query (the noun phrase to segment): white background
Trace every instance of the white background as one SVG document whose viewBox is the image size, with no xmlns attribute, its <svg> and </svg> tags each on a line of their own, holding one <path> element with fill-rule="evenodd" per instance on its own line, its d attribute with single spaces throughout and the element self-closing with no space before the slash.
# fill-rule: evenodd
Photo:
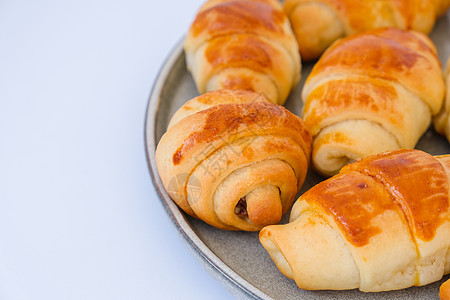
<svg viewBox="0 0 450 300">
<path fill-rule="evenodd" d="M 231 294 L 208 274 L 185 246 L 159 202 L 149 176 L 144 149 L 144 119 L 148 96 L 159 69 L 175 44 L 183 37 L 202 1 L 106 0 L 59 1 L 45 0 L 36 1 L 0 0 L 0 299 L 232 299 Z"/>
</svg>

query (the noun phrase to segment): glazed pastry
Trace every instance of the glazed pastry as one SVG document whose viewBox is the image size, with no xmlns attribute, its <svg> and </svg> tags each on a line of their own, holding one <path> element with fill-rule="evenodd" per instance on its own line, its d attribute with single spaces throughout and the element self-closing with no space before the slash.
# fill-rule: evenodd
<svg viewBox="0 0 450 300">
<path fill-rule="evenodd" d="M 221 229 L 255 231 L 269 224 L 276 224 L 292 205 L 295 196 L 304 182 L 308 168 L 312 138 L 302 120 L 281 106 L 271 103 L 262 96 L 253 92 L 241 90 L 216 90 L 202 95 L 187 102 L 174 114 L 167 131 L 160 140 L 156 150 L 156 163 L 162 182 L 171 198 L 187 213 Z"/>
<path fill-rule="evenodd" d="M 264 94 L 268 99 L 277 104 L 283 104 L 292 88 L 297 84 L 300 78 L 301 68 L 298 46 L 288 20 L 279 2 L 275 0 L 210 0 L 205 3 L 198 13 L 187 35 L 185 42 L 185 50 L 188 68 L 191 72 L 198 90 L 201 93 L 218 89 L 242 89 L 249 90 Z"/>
<path fill-rule="evenodd" d="M 440 62 L 437 57 L 436 50 L 430 39 L 422 33 L 397 29 L 377 29 L 369 32 L 341 39 L 332 45 L 315 65 L 304 86 L 302 93 L 303 103 L 303 118 L 313 134 L 314 141 L 312 158 L 314 168 L 320 173 L 326 176 L 334 175 L 346 164 L 369 155 L 402 148 L 414 148 L 418 140 L 430 125 L 431 116 L 438 113 L 443 102 L 445 91 Z"/>
<path fill-rule="evenodd" d="M 295 281 L 301 289 L 328 289 L 337 290 L 358 288 L 362 291 L 373 292 L 401 289 L 413 286 L 419 286 L 437 281 L 450 272 L 450 226 L 449 191 L 450 155 L 434 157 L 420 150 L 398 150 L 376 155 L 344 167 L 339 174 L 315 186 L 303 194 L 292 207 L 289 224 L 266 226 L 260 233 L 260 240 L 282 273 Z"/>
<path fill-rule="evenodd" d="M 440 288 L 440 292 L 439 295 L 441 300 L 450 300 L 450 280 L 448 280 L 442 284 Z"/>
<path fill-rule="evenodd" d="M 446 72 L 445 71 L 446 83 L 446 90 L 447 88 L 446 98 L 440 112 L 439 113 L 433 120 L 434 126 L 437 132 L 441 134 L 446 136 L 447 140 L 449 140 L 450 142 L 450 124 L 449 120 L 450 106 L 450 56 L 447 61 Z"/>
<path fill-rule="evenodd" d="M 367 0 L 363 1 L 345 0 L 286 0 L 284 7 L 286 13 L 289 17 L 300 49 L 302 60 L 310 60 L 318 58 L 335 40 L 342 37 L 382 27 L 388 27 L 418 31 L 428 34 L 432 29 L 437 18 L 446 12 L 450 4 L 450 0 Z"/>
</svg>

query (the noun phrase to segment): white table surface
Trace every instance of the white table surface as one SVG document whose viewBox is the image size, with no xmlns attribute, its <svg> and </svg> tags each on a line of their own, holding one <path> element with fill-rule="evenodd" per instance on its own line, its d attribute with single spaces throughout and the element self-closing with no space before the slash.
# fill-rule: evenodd
<svg viewBox="0 0 450 300">
<path fill-rule="evenodd" d="M 144 119 L 148 96 L 159 69 L 169 52 L 185 33 L 202 1 L 86 0 L 71 1 L 65 0 L 0 0 L 0 299 L 232 299 L 231 294 L 207 273 L 181 240 L 159 201 L 150 179 L 144 151 Z"/>
</svg>

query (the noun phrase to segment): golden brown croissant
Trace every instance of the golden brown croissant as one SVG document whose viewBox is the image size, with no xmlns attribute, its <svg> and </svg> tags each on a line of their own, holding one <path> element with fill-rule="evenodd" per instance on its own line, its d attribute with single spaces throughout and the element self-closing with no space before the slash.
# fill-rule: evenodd
<svg viewBox="0 0 450 300">
<path fill-rule="evenodd" d="M 440 292 L 439 295 L 441 300 L 450 300 L 450 280 L 448 280 L 442 284 L 440 288 Z"/>
<path fill-rule="evenodd" d="M 420 150 L 397 150 L 392 152 L 372 156 L 343 168 L 339 174 L 313 187 L 302 195 L 293 206 L 289 224 L 266 226 L 260 233 L 260 240 L 282 273 L 295 281 L 301 289 L 349 289 L 358 288 L 362 291 L 371 292 L 399 289 L 427 284 L 438 280 L 450 272 L 450 224 L 449 191 L 450 155 L 434 157 Z"/>
<path fill-rule="evenodd" d="M 187 213 L 221 229 L 254 231 L 259 230 L 265 225 L 278 223 L 283 215 L 291 207 L 296 194 L 304 182 L 308 167 L 312 140 L 309 132 L 301 119 L 288 111 L 284 107 L 271 103 L 263 97 L 253 92 L 240 90 L 217 90 L 202 95 L 187 102 L 174 114 L 168 129 L 159 142 L 156 151 L 157 168 L 165 188 L 173 200 Z"/>
<path fill-rule="evenodd" d="M 327 50 L 314 67 L 307 80 L 302 91 L 303 106 L 303 119 L 312 132 L 314 139 L 312 159 L 313 165 L 317 171 L 327 176 L 334 175 L 347 163 L 376 153 L 403 148 L 413 148 L 421 136 L 429 127 L 432 116 L 438 113 L 443 101 L 445 90 L 441 69 L 434 46 L 427 36 L 417 32 L 397 29 L 377 29 L 365 33 L 344 38 L 336 42 Z"/>
<path fill-rule="evenodd" d="M 335 40 L 341 37 L 383 27 L 390 27 L 408 30 L 410 29 L 422 32 L 426 34 L 430 32 L 434 25 L 436 18 L 445 13 L 450 5 L 450 0 L 366 0 L 362 1 L 348 0 L 286 0 L 284 8 L 290 20 L 298 42 L 302 59 L 307 60 L 317 59 Z"/>
<path fill-rule="evenodd" d="M 185 50 L 188 69 L 192 72 L 199 93 L 219 89 L 243 89 L 265 94 L 274 103 L 283 104 L 292 88 L 296 85 L 300 78 L 301 67 L 298 47 L 287 17 L 284 13 L 279 2 L 275 0 L 208 0 L 200 10 L 191 26 L 185 41 Z"/>
<path fill-rule="evenodd" d="M 440 112 L 433 120 L 434 126 L 437 132 L 441 134 L 446 136 L 450 142 L 450 122 L 449 118 L 450 108 L 450 56 L 447 61 L 446 72 L 445 76 L 446 78 L 446 87 L 447 91 L 445 100 Z"/>
</svg>

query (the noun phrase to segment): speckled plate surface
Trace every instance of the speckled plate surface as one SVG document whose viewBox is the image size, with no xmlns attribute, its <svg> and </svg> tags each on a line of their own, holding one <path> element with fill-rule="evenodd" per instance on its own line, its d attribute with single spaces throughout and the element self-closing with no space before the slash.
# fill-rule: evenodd
<svg viewBox="0 0 450 300">
<path fill-rule="evenodd" d="M 174 223 L 182 238 L 209 273 L 227 287 L 236 297 L 244 299 L 427 299 L 439 299 L 438 292 L 440 284 L 450 276 L 446 275 L 442 281 L 421 287 L 414 287 L 402 290 L 378 293 L 364 293 L 357 290 L 341 291 L 307 291 L 299 289 L 294 282 L 280 273 L 268 254 L 259 242 L 258 233 L 224 231 L 212 227 L 183 213 L 169 197 L 163 186 L 156 169 L 155 158 L 155 151 L 157 143 L 166 130 L 169 121 L 174 112 L 186 101 L 198 95 L 192 78 L 186 68 L 182 43 L 180 43 L 167 59 L 154 85 L 149 101 L 145 127 L 146 146 L 149 166 L 153 181 L 168 215 Z M 431 34 L 438 50 L 440 61 L 444 66 L 446 60 L 450 55 L 450 10 L 445 17 L 440 19 Z M 436 134 L 431 127 L 419 142 L 416 148 L 424 150 L 432 154 L 443 154 L 450 153 L 450 145 L 444 138 Z M 303 64 L 302 80 L 292 92 L 285 105 L 288 109 L 300 116 L 302 105 L 300 95 L 303 84 L 312 68 L 311 64 Z M 318 182 L 323 179 L 311 171 L 299 195 Z M 287 222 L 289 213 L 284 216 L 282 223 Z"/>
</svg>

